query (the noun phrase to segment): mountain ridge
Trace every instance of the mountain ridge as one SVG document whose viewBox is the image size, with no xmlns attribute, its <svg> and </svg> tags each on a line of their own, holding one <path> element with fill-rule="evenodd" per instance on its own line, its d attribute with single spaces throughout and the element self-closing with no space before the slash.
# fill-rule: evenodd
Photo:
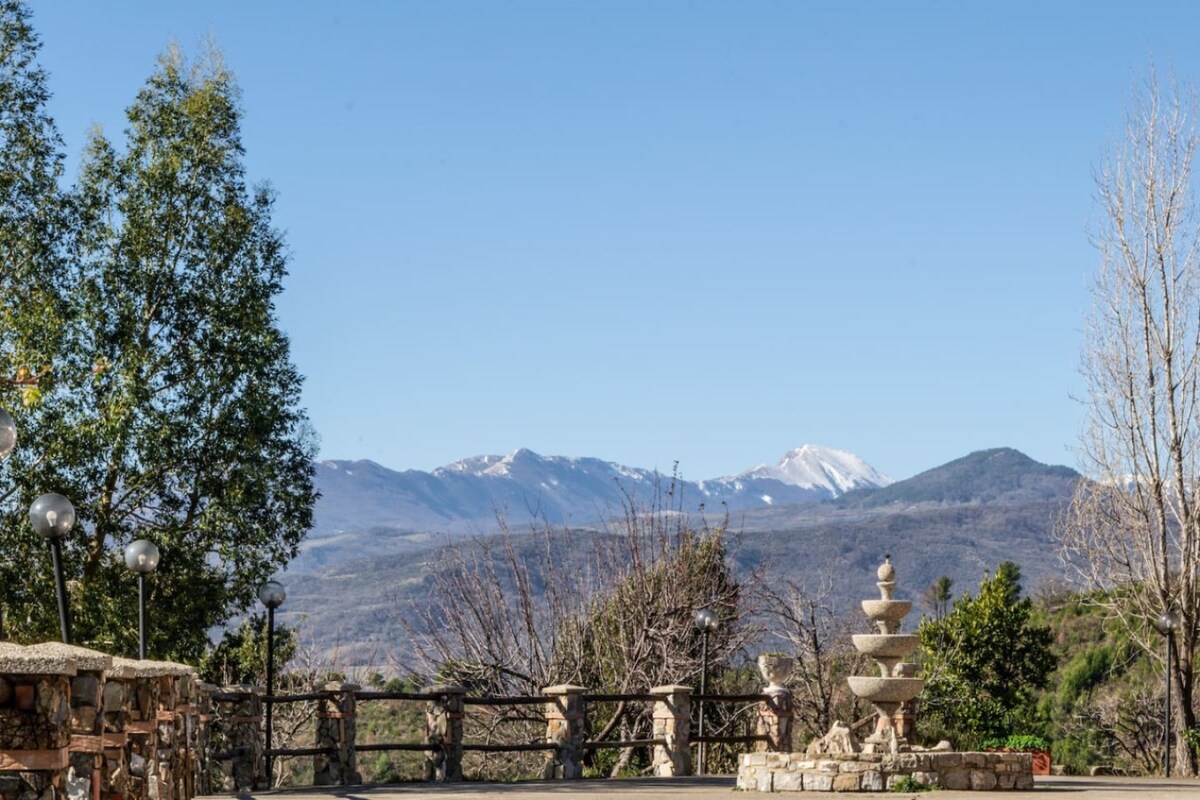
<svg viewBox="0 0 1200 800">
<path fill-rule="evenodd" d="M 728 477 L 694 481 L 591 457 L 542 456 L 525 447 L 504 455 L 476 455 L 430 470 L 391 470 L 370 460 L 326 460 L 317 463 L 317 486 L 322 495 L 315 510 L 314 538 L 321 538 L 350 531 L 386 527 L 415 532 L 431 530 L 461 533 L 494 525 L 498 514 L 522 524 L 526 519 L 560 524 L 575 524 L 603 518 L 632 501 L 650 502 L 668 486 L 676 486 L 679 497 L 694 498 L 697 506 L 680 509 L 696 512 L 701 504 L 738 510 L 831 499 L 851 490 L 886 485 L 891 480 L 856 455 L 812 444 L 790 450 L 775 466 L 762 465 Z"/>
</svg>

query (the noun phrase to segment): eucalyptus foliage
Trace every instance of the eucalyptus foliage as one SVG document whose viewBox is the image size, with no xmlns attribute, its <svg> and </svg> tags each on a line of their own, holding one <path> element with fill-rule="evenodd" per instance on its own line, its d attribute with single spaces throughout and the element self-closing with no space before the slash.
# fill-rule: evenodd
<svg viewBox="0 0 1200 800">
<path fill-rule="evenodd" d="M 35 495 L 59 491 L 74 500 L 80 523 L 63 547 L 78 641 L 118 652 L 133 652 L 136 627 L 134 581 L 119 553 L 134 538 L 151 538 L 163 552 L 159 570 L 149 579 L 150 653 L 156 657 L 196 658 L 207 644 L 207 631 L 252 604 L 255 587 L 292 558 L 312 519 L 313 440 L 299 400 L 302 379 L 290 360 L 288 340 L 276 324 L 274 303 L 286 272 L 287 250 L 281 233 L 272 226 L 272 193 L 246 183 L 240 134 L 241 111 L 237 83 L 215 53 L 192 65 L 173 49 L 164 56 L 128 111 L 124 142 L 114 142 L 97 129 L 90 138 L 70 206 L 72 227 L 50 244 L 70 257 L 70 267 L 58 282 L 29 281 L 55 295 L 57 340 L 45 366 L 22 363 L 18 349 L 9 347 L 9 368 L 37 375 L 37 391 L 11 403 L 22 435 L 19 450 L 6 472 L 15 494 L 0 523 L 8 557 L 2 565 L 9 633 L 23 640 L 52 637 L 54 613 L 44 546 L 31 534 L 23 512 Z M 4 319 L 3 341 L 23 341 L 28 319 Z"/>
</svg>

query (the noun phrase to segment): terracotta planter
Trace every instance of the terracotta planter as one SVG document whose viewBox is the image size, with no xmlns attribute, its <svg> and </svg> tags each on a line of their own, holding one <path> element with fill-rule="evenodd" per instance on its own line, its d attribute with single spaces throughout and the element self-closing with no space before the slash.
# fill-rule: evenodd
<svg viewBox="0 0 1200 800">
<path fill-rule="evenodd" d="M 1009 748 L 988 748 L 986 752 L 1022 752 L 1029 753 L 1032 757 L 1032 774 L 1046 776 L 1050 775 L 1051 761 L 1051 754 L 1049 750 L 1013 750 Z"/>
</svg>

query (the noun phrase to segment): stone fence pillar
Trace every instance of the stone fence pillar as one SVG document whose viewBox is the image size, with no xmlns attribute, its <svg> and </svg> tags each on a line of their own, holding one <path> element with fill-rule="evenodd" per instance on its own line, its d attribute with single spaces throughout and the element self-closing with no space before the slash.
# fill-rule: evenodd
<svg viewBox="0 0 1200 800">
<path fill-rule="evenodd" d="M 330 682 L 323 687 L 330 694 L 319 702 L 317 717 L 316 746 L 330 749 L 331 752 L 314 756 L 314 785 L 353 785 L 363 782 L 356 766 L 356 692 L 360 687 L 356 684 L 344 682 Z"/>
<path fill-rule="evenodd" d="M 211 787 L 222 793 L 246 792 L 257 788 L 264 776 L 262 727 L 262 694 L 251 685 L 226 686 L 214 698 L 214 720 L 209 729 L 210 739 L 214 751 L 210 758 L 220 761 L 220 785 Z"/>
<path fill-rule="evenodd" d="M 133 683 L 136 667 L 140 662 L 115 656 L 107 673 L 102 697 L 104 766 L 101 778 L 101 793 L 103 800 L 115 798 L 130 798 L 129 741 L 127 726 L 132 717 Z"/>
<path fill-rule="evenodd" d="M 102 702 L 106 671 L 112 667 L 112 657 L 91 649 L 54 642 L 47 642 L 26 648 L 31 653 L 52 657 L 59 656 L 76 661 L 77 673 L 71 680 L 69 765 L 67 793 L 70 800 L 101 800 L 102 776 L 104 772 L 103 723 Z"/>
<path fill-rule="evenodd" d="M 765 735 L 768 739 L 755 742 L 755 751 L 780 752 L 791 752 L 792 745 L 793 699 L 791 692 L 785 688 L 768 692 L 766 698 L 759 700 L 756 719 L 756 735 Z"/>
<path fill-rule="evenodd" d="M 426 693 L 437 696 L 426 702 L 425 744 L 440 745 L 437 749 L 425 750 L 425 781 L 452 782 L 462 781 L 463 725 L 465 688 L 458 685 L 436 685 L 426 689 Z"/>
<path fill-rule="evenodd" d="M 547 743 L 556 745 L 556 749 L 544 767 L 543 776 L 548 779 L 578 779 L 582 777 L 582 760 L 586 721 L 586 707 L 583 699 L 584 687 L 572 685 L 559 685 L 543 688 L 543 694 L 550 698 L 544 707 L 547 724 Z"/>
<path fill-rule="evenodd" d="M 158 756 L 160 695 L 162 691 L 161 679 L 164 674 L 164 666 L 158 662 L 140 660 L 132 662 L 131 672 L 133 676 L 130 687 L 130 711 L 126 722 L 128 765 L 130 778 L 127 797 L 131 800 L 159 800 Z"/>
<path fill-rule="evenodd" d="M 187 800 L 185 774 L 189 768 L 186 751 L 185 719 L 193 672 L 191 667 L 173 662 L 142 662 L 148 665 L 146 670 L 155 672 L 154 680 L 157 686 L 157 696 L 155 736 L 150 772 L 147 779 L 149 800 Z"/>
<path fill-rule="evenodd" d="M 0 800 L 29 800 L 60 797 L 67 791 L 70 733 L 70 680 L 76 673 L 76 661 L 63 656 L 31 653 L 26 648 L 0 641 Z"/>
<path fill-rule="evenodd" d="M 680 685 L 667 685 L 651 688 L 650 693 L 656 696 L 653 711 L 653 739 L 663 739 L 666 743 L 655 746 L 653 764 L 654 774 L 663 777 L 688 776 L 692 774 L 693 765 L 690 749 L 690 705 L 691 687 Z"/>
<path fill-rule="evenodd" d="M 194 749 L 194 778 L 195 796 L 207 796 L 214 793 L 220 782 L 213 780 L 212 769 L 213 765 L 210 756 L 210 730 L 213 711 L 213 695 L 221 689 L 215 685 L 198 681 L 194 685 L 193 707 L 196 729 L 195 736 L 192 740 Z"/>
<path fill-rule="evenodd" d="M 179 670 L 176 676 L 176 739 L 175 743 L 176 753 L 175 795 L 182 800 L 188 800 L 198 794 L 196 780 L 196 764 L 198 757 L 196 746 L 196 711 L 195 701 L 197 677 L 193 669 L 188 665 L 176 664 Z"/>
</svg>

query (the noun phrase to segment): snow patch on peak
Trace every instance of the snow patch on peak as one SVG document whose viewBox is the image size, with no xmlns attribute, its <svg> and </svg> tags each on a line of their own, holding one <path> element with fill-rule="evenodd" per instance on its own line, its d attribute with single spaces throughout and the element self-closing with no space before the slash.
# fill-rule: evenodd
<svg viewBox="0 0 1200 800">
<path fill-rule="evenodd" d="M 788 452 L 776 465 L 761 465 L 725 480 L 732 481 L 739 479 L 773 479 L 795 487 L 828 491 L 833 496 L 838 496 L 853 489 L 865 487 L 881 487 L 892 483 L 891 479 L 854 454 L 818 445 L 806 444 Z"/>
</svg>

